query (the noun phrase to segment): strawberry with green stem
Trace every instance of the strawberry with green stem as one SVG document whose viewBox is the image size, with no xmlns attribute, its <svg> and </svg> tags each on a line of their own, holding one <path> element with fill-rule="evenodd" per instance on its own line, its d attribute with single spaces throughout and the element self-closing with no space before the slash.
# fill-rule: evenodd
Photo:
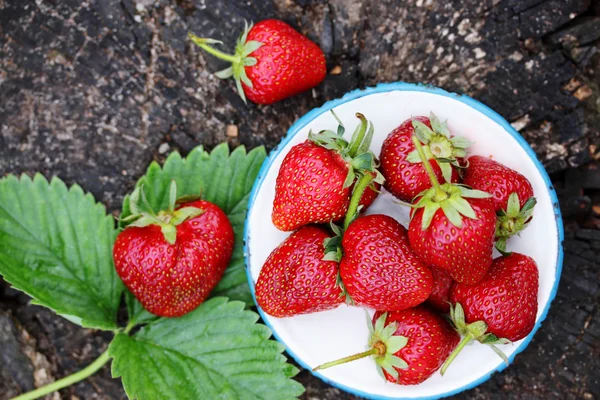
<svg viewBox="0 0 600 400">
<path fill-rule="evenodd" d="M 483 278 L 492 262 L 492 256 L 496 217 L 493 204 L 488 193 L 451 183 L 439 184 L 430 163 L 423 163 L 433 187 L 420 194 L 417 202 L 413 207 L 408 233 L 409 241 L 413 250 L 424 264 L 446 270 L 455 281 L 473 285 Z M 426 156 L 418 138 L 413 135 L 412 140 L 422 160 L 426 161 Z"/>
<path fill-rule="evenodd" d="M 448 357 L 441 368 L 441 375 L 444 375 L 450 365 L 467 344 L 475 340 L 487 345 L 508 365 L 508 357 L 495 345 L 502 344 L 507 344 L 512 342 L 504 338 L 499 338 L 495 335 L 488 332 L 488 325 L 483 321 L 477 321 L 470 323 L 466 323 L 463 309 L 459 303 L 454 306 L 450 306 L 450 318 L 453 325 L 456 330 L 462 337 L 461 341 Z"/>
<path fill-rule="evenodd" d="M 175 317 L 183 315 L 193 310 L 206 299 L 221 278 L 229 262 L 233 251 L 234 237 L 233 229 L 225 213 L 215 204 L 202 200 L 190 201 L 177 205 L 177 188 L 174 180 L 169 188 L 169 205 L 167 210 L 154 213 L 146 200 L 143 188 L 136 189 L 130 200 L 132 216 L 126 218 L 124 222 L 133 221 L 117 237 L 113 250 L 113 255 L 116 271 L 125 285 L 149 312 L 164 317 Z M 146 211 L 141 211 L 137 204 L 140 196 L 146 205 Z"/>
<path fill-rule="evenodd" d="M 468 165 L 464 170 L 464 178 L 463 183 L 475 189 L 481 190 L 492 194 L 496 212 L 498 216 L 496 230 L 496 248 L 503 253 L 506 253 L 506 242 L 509 237 L 520 233 L 531 219 L 536 201 L 531 183 L 520 173 L 498 162 L 487 157 L 473 156 L 468 159 Z"/>
<path fill-rule="evenodd" d="M 537 265 L 533 259 L 523 254 L 514 253 L 495 259 L 486 277 L 475 285 L 454 284 L 450 292 L 450 300 L 454 305 L 451 309 L 451 318 L 458 332 L 464 336 L 461 342 L 446 362 L 441 372 L 444 372 L 466 344 L 474 340 L 489 345 L 508 365 L 508 360 L 502 351 L 494 345 L 499 344 L 505 344 L 522 339 L 528 335 L 533 329 L 537 312 L 537 300 L 539 288 L 539 273 Z"/>
<path fill-rule="evenodd" d="M 379 185 L 383 182 L 383 178 L 376 168 L 377 164 L 375 157 L 369 149 L 374 130 L 373 126 L 361 113 L 356 114 L 360 121 L 349 142 L 343 137 L 345 129 L 340 121 L 336 132 L 329 130 L 322 131 L 317 134 L 309 133 L 308 140 L 293 147 L 285 157 L 280 168 L 276 181 L 275 196 L 273 203 L 272 222 L 279 230 L 292 231 L 310 223 L 328 223 L 343 218 L 350 206 L 352 190 L 356 191 L 367 179 L 365 189 L 376 192 Z M 362 196 L 356 201 L 368 205 L 367 201 Z M 369 201 L 374 200 L 371 194 Z"/>
<path fill-rule="evenodd" d="M 222 79 L 233 77 L 239 94 L 245 103 L 247 98 L 258 104 L 270 104 L 285 98 L 305 91 L 319 84 L 326 76 L 326 63 L 324 54 L 318 46 L 283 21 L 268 19 L 249 26 L 246 21 L 244 31 L 238 40 L 234 54 L 225 54 L 209 45 L 223 42 L 207 38 L 201 38 L 189 32 L 190 39 L 197 45 L 217 58 L 230 62 L 231 66 L 215 74 Z"/>
<path fill-rule="evenodd" d="M 458 343 L 460 338 L 447 321 L 426 307 L 421 306 L 400 311 L 388 312 L 377 311 L 371 320 L 367 313 L 367 322 L 369 330 L 368 350 L 360 353 L 318 366 L 313 371 L 321 370 L 366 357 L 372 356 L 376 364 L 376 368 L 382 378 L 390 382 L 402 385 L 412 385 L 421 383 L 437 371 Z"/>
<path fill-rule="evenodd" d="M 383 144 L 380 156 L 381 162 L 381 172 L 386 180 L 385 188 L 400 200 L 410 202 L 420 193 L 432 186 L 417 151 L 411 140 L 413 135 L 417 135 L 427 159 L 438 180 L 442 179 L 447 182 L 458 182 L 459 178 L 460 159 L 466 156 L 466 149 L 471 143 L 467 139 L 460 137 L 452 137 L 446 123 L 439 120 L 432 112 L 430 117 L 418 116 L 405 121 L 387 136 Z"/>
</svg>

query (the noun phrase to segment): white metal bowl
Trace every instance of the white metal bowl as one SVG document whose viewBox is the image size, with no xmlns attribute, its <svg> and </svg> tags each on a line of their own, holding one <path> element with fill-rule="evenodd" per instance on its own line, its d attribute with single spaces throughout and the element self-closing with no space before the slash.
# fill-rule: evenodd
<svg viewBox="0 0 600 400">
<path fill-rule="evenodd" d="M 295 123 L 277 148 L 273 150 L 263 165 L 250 197 L 245 230 L 245 252 L 248 278 L 252 293 L 264 262 L 268 256 L 289 234 L 276 229 L 270 221 L 276 180 L 281 163 L 291 147 L 306 140 L 309 130 L 333 129 L 338 125 L 329 110 L 334 110 L 346 127 L 349 136 L 358 122 L 355 113 L 360 112 L 373 122 L 376 131 L 370 148 L 377 156 L 388 133 L 410 116 L 427 115 L 432 111 L 442 120 L 447 119 L 451 133 L 464 136 L 474 142 L 469 153 L 489 156 L 523 174 L 532 184 L 538 202 L 530 225 L 520 236 L 509 240 L 507 249 L 529 255 L 537 262 L 540 274 L 536 325 L 528 337 L 511 345 L 500 346 L 511 362 L 517 354 L 525 349 L 547 314 L 551 302 L 555 296 L 561 272 L 563 229 L 557 197 L 547 173 L 526 141 L 498 114 L 486 106 L 466 96 L 450 93 L 434 87 L 397 82 L 351 92 L 308 113 Z M 420 385 L 402 386 L 386 382 L 378 375 L 373 361 L 368 358 L 314 373 L 325 382 L 356 395 L 374 399 L 424 399 L 445 397 L 474 387 L 487 380 L 492 374 L 505 368 L 505 363 L 486 346 L 475 343 L 463 350 L 443 377 L 438 372 Z M 357 307 L 343 305 L 334 310 L 282 319 L 271 317 L 258 308 L 263 320 L 271 329 L 276 339 L 285 345 L 288 353 L 299 364 L 309 370 L 322 363 L 365 350 L 367 345 L 368 333 L 363 310 Z M 383 192 L 367 212 L 389 214 L 407 227 L 408 221 L 408 209 L 397 204 L 389 193 Z"/>
</svg>

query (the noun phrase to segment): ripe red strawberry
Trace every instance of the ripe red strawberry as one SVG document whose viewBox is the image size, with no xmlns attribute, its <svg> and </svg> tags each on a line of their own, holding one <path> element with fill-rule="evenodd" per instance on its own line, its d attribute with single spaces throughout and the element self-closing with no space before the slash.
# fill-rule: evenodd
<svg viewBox="0 0 600 400">
<path fill-rule="evenodd" d="M 391 311 L 401 310 L 413 307 L 424 302 L 430 294 L 433 286 L 433 279 L 430 269 L 421 263 L 409 246 L 405 228 L 394 219 L 385 215 L 377 214 L 358 217 L 343 234 L 342 245 L 344 253 L 340 265 L 340 275 L 348 295 L 356 305 Z"/>
<path fill-rule="evenodd" d="M 497 241 L 496 246 L 501 252 L 505 252 L 507 239 L 523 230 L 531 219 L 536 200 L 530 182 L 520 173 L 501 164 L 489 158 L 480 156 L 473 156 L 468 159 L 468 166 L 464 171 L 464 183 L 476 189 L 492 194 L 498 218 L 496 232 Z"/>
<path fill-rule="evenodd" d="M 423 145 L 425 153 L 438 180 L 443 179 L 447 182 L 458 182 L 459 176 L 455 168 L 459 166 L 459 160 L 466 155 L 466 148 L 470 145 L 469 141 L 461 137 L 452 137 L 445 123 L 441 123 L 437 117 L 432 113 L 430 118 L 422 116 L 409 119 L 405 121 L 388 135 L 383 144 L 380 156 L 381 162 L 381 171 L 386 181 L 384 187 L 402 201 L 411 202 L 418 194 L 431 187 L 431 183 L 411 139 L 415 133 Z"/>
<path fill-rule="evenodd" d="M 517 253 L 495 259 L 486 277 L 476 285 L 470 286 L 457 283 L 451 288 L 450 297 L 452 303 L 459 303 L 463 306 L 466 322 L 472 322 L 482 320 L 488 325 L 488 331 L 500 338 L 505 338 L 511 341 L 517 341 L 527 336 L 534 327 L 537 310 L 537 301 L 539 285 L 539 274 L 537 266 L 533 259 L 525 255 Z"/>
<path fill-rule="evenodd" d="M 434 187 L 423 193 L 414 208 L 409 226 L 408 236 L 411 247 L 424 264 L 446 270 L 455 281 L 467 284 L 474 284 L 481 280 L 491 265 L 496 217 L 493 204 L 489 198 L 490 194 L 449 183 L 439 185 L 430 166 L 426 165 L 427 172 Z M 421 158 L 426 159 L 418 140 L 413 136 L 413 141 L 418 148 Z"/>
<path fill-rule="evenodd" d="M 193 310 L 206 299 L 221 278 L 230 260 L 234 243 L 234 232 L 226 214 L 217 206 L 207 201 L 199 200 L 185 203 L 174 209 L 174 198 L 169 211 L 164 211 L 155 216 L 146 214 L 123 230 L 117 237 L 113 250 L 113 256 L 116 270 L 125 285 L 149 312 L 164 317 L 175 317 L 183 315 Z"/>
<path fill-rule="evenodd" d="M 450 309 L 449 298 L 449 292 L 453 282 L 451 276 L 443 269 L 435 267 L 431 267 L 433 278 L 433 288 L 431 293 L 426 302 L 433 308 L 442 313 L 448 313 Z"/>
<path fill-rule="evenodd" d="M 519 201 L 519 206 L 523 207 L 528 200 L 533 196 L 533 190 L 531 184 L 523 175 L 516 171 L 505 166 L 498 162 L 487 157 L 479 156 L 473 156 L 468 158 L 468 165 L 464 170 L 463 183 L 473 188 L 492 194 L 496 212 L 506 210 L 508 205 L 509 197 L 512 193 L 517 193 Z"/>
<path fill-rule="evenodd" d="M 236 82 L 237 89 L 244 102 L 247 98 L 258 104 L 270 104 L 305 91 L 318 85 L 326 76 L 326 62 L 324 54 L 316 44 L 284 22 L 279 20 L 270 19 L 261 21 L 255 25 L 246 26 L 237 43 L 234 55 L 226 54 L 209 46 L 209 44 L 222 42 L 212 39 L 200 38 L 190 33 L 189 36 L 194 43 L 216 57 L 232 63 L 230 67 L 215 74 L 220 78 L 225 79 L 233 76 Z"/>
<path fill-rule="evenodd" d="M 441 207 L 435 211 L 429 223 L 424 218 L 426 208 L 420 208 L 415 211 L 410 222 L 408 235 L 410 244 L 414 251 L 425 264 L 446 270 L 454 280 L 467 284 L 474 284 L 481 280 L 492 263 L 493 244 L 496 218 L 491 201 L 486 199 L 460 197 L 462 187 L 453 187 L 454 193 L 448 195 L 448 199 L 461 199 L 461 206 L 465 206 L 465 215 L 469 218 L 461 218 L 458 210 L 454 209 L 450 217 L 444 211 Z M 450 218 L 456 217 L 458 214 L 458 219 L 453 222 Z"/>
<path fill-rule="evenodd" d="M 305 226 L 292 234 L 270 254 L 260 272 L 256 287 L 256 300 L 258 305 L 268 314 L 275 317 L 288 317 L 299 314 L 322 311 L 334 308 L 345 301 L 341 290 L 337 282 L 338 272 L 338 262 L 323 260 L 325 252 L 324 241 L 332 236 L 325 229 L 315 226 Z"/>
<path fill-rule="evenodd" d="M 362 353 L 316 367 L 313 371 L 326 368 L 371 355 L 375 360 L 377 369 L 384 379 L 402 385 L 412 385 L 421 383 L 431 376 L 439 368 L 459 342 L 459 336 L 445 320 L 424 306 L 392 312 L 376 311 L 372 321 L 368 320 L 371 335 L 369 339 L 369 350 Z"/>
<path fill-rule="evenodd" d="M 277 228 L 284 231 L 292 231 L 304 225 L 311 223 L 322 223 L 343 218 L 348 207 L 350 199 L 350 187 L 344 187 L 344 183 L 348 170 L 345 162 L 339 153 L 327 149 L 308 140 L 293 147 L 284 159 L 277 176 L 272 221 Z"/>
<path fill-rule="evenodd" d="M 368 150 L 373 134 L 373 126 L 360 114 L 356 115 L 362 120 L 349 143 L 343 137 L 344 129 L 341 123 L 337 132 L 323 131 L 316 135 L 310 133 L 307 141 L 292 147 L 282 162 L 276 181 L 275 196 L 273 204 L 272 222 L 279 230 L 292 231 L 310 223 L 327 223 L 340 220 L 346 215 L 350 207 L 352 190 L 355 192 L 360 191 L 358 199 L 362 199 L 363 204 L 367 204 L 376 193 L 370 186 L 374 186 L 375 190 L 382 181 L 382 177 L 375 168 L 375 156 Z M 353 205 L 351 215 L 355 212 L 359 203 Z"/>
<path fill-rule="evenodd" d="M 465 336 L 462 341 L 443 366 L 442 373 L 447 369 L 449 365 L 465 345 L 473 340 L 489 345 L 508 365 L 508 360 L 504 354 L 495 344 L 504 344 L 522 339 L 528 335 L 533 329 L 537 312 L 537 301 L 539 286 L 539 274 L 537 266 L 534 260 L 528 256 L 516 253 L 495 259 L 493 264 L 485 278 L 477 284 L 472 286 L 456 283 L 452 286 L 450 293 L 451 302 L 455 304 L 451 311 L 451 318 L 459 333 Z"/>
</svg>

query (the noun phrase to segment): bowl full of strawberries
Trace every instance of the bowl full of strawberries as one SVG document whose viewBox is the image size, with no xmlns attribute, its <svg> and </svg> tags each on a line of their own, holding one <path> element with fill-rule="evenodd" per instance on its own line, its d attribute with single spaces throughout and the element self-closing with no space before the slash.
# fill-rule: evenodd
<svg viewBox="0 0 600 400">
<path fill-rule="evenodd" d="M 545 171 L 526 141 L 500 115 L 473 99 L 428 86 L 394 83 L 352 92 L 310 112 L 295 123 L 264 164 L 250 197 L 245 236 L 248 278 L 261 316 L 291 356 L 302 366 L 330 384 L 357 395 L 376 399 L 439 398 L 472 388 L 507 366 L 528 344 L 545 317 L 557 289 L 562 263 L 562 223 L 555 192 Z"/>
</svg>

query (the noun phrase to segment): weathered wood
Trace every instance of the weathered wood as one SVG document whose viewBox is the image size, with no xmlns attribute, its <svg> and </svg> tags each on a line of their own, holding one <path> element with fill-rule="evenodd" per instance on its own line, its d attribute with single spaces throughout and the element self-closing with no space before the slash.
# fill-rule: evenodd
<svg viewBox="0 0 600 400">
<path fill-rule="evenodd" d="M 8 397 L 13 397 L 21 393 L 22 390 L 34 390 L 33 368 L 29 361 L 21 350 L 21 344 L 19 343 L 17 329 L 11 317 L 3 313 L 0 313 L 0 346 L 1 350 L 0 377 L 3 384 L 0 385 L 1 392 Z"/>
<path fill-rule="evenodd" d="M 583 46 L 596 41 L 600 38 L 600 17 L 590 17 L 588 18 L 582 18 L 580 23 L 559 31 L 553 34 L 548 37 L 549 41 L 554 44 L 559 45 L 567 49 L 570 49 Z"/>
<path fill-rule="evenodd" d="M 0 174 L 42 171 L 46 176 L 59 175 L 69 183 L 77 182 L 116 212 L 122 199 L 152 159 L 161 159 L 173 148 L 185 152 L 202 142 L 210 148 L 223 140 L 235 145 L 275 147 L 290 125 L 308 110 L 358 87 L 399 80 L 429 83 L 470 95 L 488 104 L 509 120 L 530 143 L 551 173 L 588 163 L 600 148 L 599 83 L 600 68 L 598 0 L 255 0 L 231 0 L 223 2 L 203 0 L 0 0 Z M 599 394 L 600 343 L 598 238 L 596 230 L 579 230 L 577 224 L 589 226 L 593 206 L 599 203 L 596 181 L 582 169 L 553 176 L 569 221 L 563 281 L 550 315 L 530 346 L 509 369 L 459 398 L 593 398 Z M 272 17 L 284 19 L 319 44 L 326 54 L 330 73 L 319 88 L 271 106 L 244 105 L 236 94 L 232 82 L 221 82 L 211 74 L 224 65 L 186 41 L 187 31 L 225 41 L 224 48 L 232 49 L 244 19 L 256 21 Z M 15 325 L 20 334 L 33 338 L 30 347 L 47 360 L 47 374 L 60 377 L 85 365 L 105 347 L 109 337 L 76 327 L 46 310 L 27 305 L 27 298 L 0 284 L 0 308 L 21 323 Z M 125 396 L 106 368 L 96 377 L 64 391 L 64 396 L 117 398 Z M 352 399 L 303 372 L 300 378 L 308 387 L 307 399 Z M 3 385 L 0 381 L 0 394 L 15 389 Z M 12 372 L 25 370 L 20 359 Z"/>
<path fill-rule="evenodd" d="M 422 81 L 472 95 L 493 107 L 520 128 L 551 172 L 589 161 L 589 144 L 598 138 L 598 125 L 587 125 L 581 102 L 565 87 L 579 72 L 576 65 L 566 57 L 560 40 L 547 47 L 539 36 L 554 32 L 566 23 L 573 24 L 589 5 L 589 1 L 492 1 L 466 0 L 450 3 L 429 0 L 372 2 L 344 0 L 318 1 L 229 1 L 217 7 L 206 2 L 183 0 L 176 2 L 143 0 L 55 1 L 1 3 L 0 76 L 2 95 L 0 110 L 3 173 L 28 171 L 59 172 L 69 182 L 79 181 L 114 208 L 132 181 L 131 176 L 138 176 L 162 142 L 186 152 L 200 141 L 210 146 L 227 139 L 234 144 L 274 146 L 292 122 L 309 109 L 354 88 L 393 80 Z M 235 94 L 232 82 L 221 82 L 209 73 L 223 67 L 222 63 L 204 54 L 185 39 L 188 30 L 225 41 L 225 48 L 232 48 L 243 19 L 256 20 L 269 17 L 282 17 L 321 45 L 327 55 L 329 68 L 341 67 L 340 75 L 331 75 L 315 90 L 269 107 L 245 106 Z M 598 43 L 579 40 L 583 47 L 567 48 L 589 54 Z M 235 138 L 225 137 L 227 124 L 238 124 L 240 134 Z M 580 17 L 589 24 L 589 16 Z"/>
</svg>

